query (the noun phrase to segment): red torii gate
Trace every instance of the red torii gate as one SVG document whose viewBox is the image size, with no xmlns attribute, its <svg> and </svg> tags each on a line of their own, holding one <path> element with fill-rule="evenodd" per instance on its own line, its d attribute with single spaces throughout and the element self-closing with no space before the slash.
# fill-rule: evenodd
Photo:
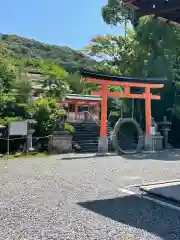
<svg viewBox="0 0 180 240">
<path fill-rule="evenodd" d="M 107 103 L 108 97 L 119 98 L 143 99 L 145 100 L 145 104 L 146 126 L 146 137 L 150 136 L 151 122 L 151 100 L 160 100 L 160 95 L 154 94 L 151 93 L 151 89 L 159 89 L 164 87 L 164 81 L 162 80 L 155 80 L 145 79 L 131 78 L 116 76 L 108 75 L 92 71 L 86 70 L 81 70 L 80 72 L 82 76 L 87 78 L 88 82 L 96 83 L 102 86 L 100 91 L 93 91 L 92 94 L 95 95 L 101 96 L 101 110 L 100 133 L 100 137 L 106 137 L 107 135 Z M 109 92 L 108 87 L 108 85 L 111 85 L 122 86 L 124 90 L 123 92 Z M 140 88 L 144 88 L 145 89 L 144 93 L 140 94 L 134 94 L 130 91 L 132 87 Z"/>
</svg>

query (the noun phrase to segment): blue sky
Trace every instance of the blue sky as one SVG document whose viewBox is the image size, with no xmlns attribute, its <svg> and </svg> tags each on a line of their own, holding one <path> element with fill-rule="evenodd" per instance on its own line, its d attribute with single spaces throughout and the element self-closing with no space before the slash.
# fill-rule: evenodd
<svg viewBox="0 0 180 240">
<path fill-rule="evenodd" d="M 0 29 L 0 33 L 15 34 L 35 39 L 43 42 L 48 43 L 71 47 L 75 49 L 81 49 L 89 43 L 90 39 L 96 35 L 112 34 L 117 35 L 123 35 L 123 27 L 121 26 L 112 28 L 104 23 L 101 14 L 101 7 L 106 4 L 108 0 L 33 0 L 29 1 L 21 0 L 1 0 Z"/>
</svg>

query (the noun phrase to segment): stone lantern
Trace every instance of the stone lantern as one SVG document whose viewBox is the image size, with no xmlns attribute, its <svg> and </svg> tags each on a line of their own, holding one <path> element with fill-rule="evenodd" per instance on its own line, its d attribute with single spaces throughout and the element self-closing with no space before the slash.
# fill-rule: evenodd
<svg viewBox="0 0 180 240">
<path fill-rule="evenodd" d="M 167 149 L 168 149 L 169 145 L 168 140 L 168 133 L 171 129 L 171 125 L 172 123 L 168 121 L 167 122 L 167 118 L 165 115 L 163 118 L 163 121 L 159 123 L 160 129 L 161 130 L 164 137 L 164 148 Z"/>
<path fill-rule="evenodd" d="M 32 146 L 32 136 L 35 131 L 35 129 L 34 129 L 37 123 L 38 122 L 32 119 L 28 119 L 27 122 L 27 151 L 29 152 L 33 152 L 34 150 L 34 148 Z"/>
</svg>

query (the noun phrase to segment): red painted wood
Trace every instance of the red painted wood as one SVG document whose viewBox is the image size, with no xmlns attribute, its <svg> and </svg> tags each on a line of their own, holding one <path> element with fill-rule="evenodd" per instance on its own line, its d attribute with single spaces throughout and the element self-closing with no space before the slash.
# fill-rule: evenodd
<svg viewBox="0 0 180 240">
<path fill-rule="evenodd" d="M 152 116 L 151 115 L 151 97 L 150 88 L 146 88 L 145 97 L 146 95 L 145 102 L 145 113 L 146 117 L 145 115 L 146 119 L 146 136 L 150 136 L 151 120 Z"/>
<path fill-rule="evenodd" d="M 116 92 L 109 92 L 107 93 L 109 97 L 120 98 L 129 98 L 140 99 L 144 99 L 146 98 L 146 94 L 145 93 L 141 94 L 133 94 L 127 93 L 129 94 L 122 92 L 124 93 Z M 159 95 L 155 95 L 151 94 L 150 97 L 150 99 L 155 100 L 160 100 L 160 96 Z M 102 91 L 92 91 L 91 94 L 93 95 L 102 96 Z"/>
<path fill-rule="evenodd" d="M 98 100 L 90 101 L 86 100 L 88 101 L 78 100 L 64 100 L 66 101 L 59 100 L 58 103 L 63 104 L 74 104 L 75 105 L 76 104 L 80 106 L 98 106 L 100 101 Z"/>
<path fill-rule="evenodd" d="M 121 98 L 143 99 L 145 99 L 146 127 L 146 135 L 148 136 L 150 135 L 151 119 L 151 100 L 160 100 L 160 96 L 151 94 L 150 88 L 151 89 L 163 88 L 165 84 L 157 84 L 137 83 L 125 82 L 111 81 L 88 78 L 88 82 L 98 83 L 102 87 L 100 91 L 92 91 L 91 94 L 101 96 L 102 100 L 101 101 L 101 117 L 100 132 L 100 136 L 107 136 L 107 101 L 108 97 Z M 113 85 L 120 86 L 124 87 L 124 92 L 109 92 L 108 89 L 108 85 Z M 134 94 L 130 93 L 130 87 L 144 88 L 145 89 L 145 93 L 141 94 Z"/>
<path fill-rule="evenodd" d="M 139 83 L 124 82 L 105 80 L 100 80 L 89 78 L 88 77 L 88 82 L 96 83 L 100 85 L 104 83 L 105 83 L 109 85 L 113 85 L 125 87 L 131 87 L 144 88 L 149 87 L 153 89 L 162 88 L 164 87 L 164 84 L 155 84 Z"/>
<path fill-rule="evenodd" d="M 106 137 L 107 135 L 107 108 L 108 92 L 108 84 L 104 83 L 101 84 L 102 88 L 101 103 L 101 114 L 100 129 L 100 136 L 102 137 Z"/>
</svg>

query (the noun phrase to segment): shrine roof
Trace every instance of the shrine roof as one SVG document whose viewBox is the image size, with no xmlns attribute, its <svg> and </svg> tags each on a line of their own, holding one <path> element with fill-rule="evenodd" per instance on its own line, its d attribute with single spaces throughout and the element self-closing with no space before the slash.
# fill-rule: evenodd
<svg viewBox="0 0 180 240">
<path fill-rule="evenodd" d="M 152 0 L 123 0 L 125 4 L 126 4 L 136 10 L 134 11 L 140 13 L 137 15 L 147 15 L 154 14 L 157 18 L 161 18 L 166 19 L 173 22 L 180 23 L 180 1 L 178 0 L 160 0 L 156 1 Z"/>
<path fill-rule="evenodd" d="M 66 96 L 66 99 L 69 100 L 76 100 L 91 101 L 100 101 L 101 99 L 101 97 L 94 95 L 88 95 L 74 94 L 70 94 Z"/>
<path fill-rule="evenodd" d="M 124 77 L 118 75 L 114 75 L 106 74 L 102 72 L 97 72 L 85 69 L 81 70 L 80 71 L 81 76 L 90 78 L 100 80 L 108 80 L 114 82 L 118 82 L 116 81 L 123 82 L 139 83 L 152 84 L 164 84 L 165 79 L 144 78 L 140 78 Z"/>
</svg>

